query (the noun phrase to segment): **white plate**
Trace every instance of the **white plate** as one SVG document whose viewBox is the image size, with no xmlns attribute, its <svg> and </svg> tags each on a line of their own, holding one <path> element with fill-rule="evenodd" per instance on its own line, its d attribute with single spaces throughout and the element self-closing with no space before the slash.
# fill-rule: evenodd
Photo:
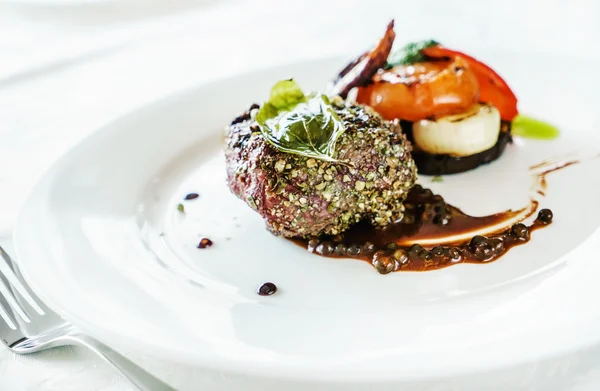
<svg viewBox="0 0 600 391">
<path fill-rule="evenodd" d="M 273 82 L 294 76 L 306 89 L 321 87 L 344 63 L 344 59 L 330 59 L 268 70 L 195 88 L 133 113 L 100 130 L 71 151 L 37 184 L 21 213 L 15 233 L 18 255 L 27 279 L 47 304 L 89 333 L 112 344 L 139 348 L 157 356 L 212 369 L 269 377 L 335 382 L 399 382 L 475 373 L 559 355 L 596 344 L 600 336 L 600 296 L 597 225 L 600 220 L 600 159 L 590 159 L 548 176 L 548 190 L 540 205 L 554 210 L 555 222 L 548 228 L 534 232 L 531 243 L 516 248 L 494 263 L 483 265 L 458 265 L 433 272 L 380 275 L 364 261 L 323 259 L 267 232 L 260 218 L 225 188 L 222 148 L 223 127 L 253 102 L 264 100 Z M 470 214 L 482 214 L 525 205 L 533 182 L 527 167 L 550 158 L 594 156 L 599 151 L 595 64 L 581 64 L 566 78 L 560 78 L 562 63 L 542 58 L 526 59 L 480 54 L 501 71 L 519 94 L 521 110 L 554 122 L 563 128 L 561 137 L 552 141 L 517 140 L 498 161 L 464 174 L 446 177 L 443 183 L 432 183 L 424 176 L 419 180 Z M 256 288 L 265 281 L 274 281 L 280 290 L 269 298 L 256 295 Z M 199 192 L 200 199 L 184 202 L 186 213 L 181 215 L 175 207 L 188 192 Z M 214 247 L 202 251 L 195 247 L 201 235 L 213 239 Z"/>
</svg>

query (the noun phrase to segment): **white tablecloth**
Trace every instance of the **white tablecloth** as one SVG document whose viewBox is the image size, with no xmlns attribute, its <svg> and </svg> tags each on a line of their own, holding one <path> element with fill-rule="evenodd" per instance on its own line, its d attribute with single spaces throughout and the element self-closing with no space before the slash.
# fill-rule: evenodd
<svg viewBox="0 0 600 391">
<path fill-rule="evenodd" d="M 595 0 L 427 1 L 404 2 L 400 1 L 314 0 L 295 1 L 125 0 L 0 0 L 0 201 L 0 245 L 10 245 L 10 233 L 18 209 L 31 186 L 51 163 L 90 132 L 114 118 L 164 96 L 198 83 L 268 66 L 335 54 L 358 53 L 379 37 L 390 18 L 395 17 L 398 39 L 407 40 L 434 37 L 449 45 L 474 50 L 486 46 L 544 53 L 559 51 L 568 55 L 599 60 L 597 40 L 600 36 L 600 3 Z M 131 388 L 115 372 L 86 352 L 64 348 L 29 357 L 17 357 L 0 346 L 0 391 L 27 390 L 126 390 Z M 207 377 L 193 369 L 145 358 L 132 351 L 132 357 L 181 389 L 207 390 L 225 380 Z"/>
</svg>

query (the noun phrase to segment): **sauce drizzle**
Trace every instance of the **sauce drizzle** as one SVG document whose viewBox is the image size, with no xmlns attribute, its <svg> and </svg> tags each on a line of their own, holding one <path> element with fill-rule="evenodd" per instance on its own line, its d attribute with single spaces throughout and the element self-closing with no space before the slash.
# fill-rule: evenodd
<svg viewBox="0 0 600 391">
<path fill-rule="evenodd" d="M 461 263 L 488 263 L 499 258 L 512 248 L 528 242 L 533 231 L 551 224 L 553 215 L 549 209 L 540 210 L 534 222 L 528 226 L 520 222 L 536 213 L 540 202 L 532 198 L 527 207 L 515 211 L 511 210 L 486 216 L 477 217 L 468 215 L 456 207 L 445 202 L 443 197 L 419 185 L 415 185 L 409 192 L 404 204 L 406 209 L 404 218 L 400 221 L 389 225 L 382 229 L 374 227 L 366 222 L 359 223 L 342 234 L 308 239 L 295 238 L 289 239 L 311 252 L 323 256 L 337 258 L 354 258 L 369 262 L 383 275 L 395 271 L 424 271 L 438 269 Z M 530 167 L 536 183 L 533 192 L 543 196 L 547 188 L 546 175 L 579 162 L 578 160 L 546 162 Z"/>
</svg>

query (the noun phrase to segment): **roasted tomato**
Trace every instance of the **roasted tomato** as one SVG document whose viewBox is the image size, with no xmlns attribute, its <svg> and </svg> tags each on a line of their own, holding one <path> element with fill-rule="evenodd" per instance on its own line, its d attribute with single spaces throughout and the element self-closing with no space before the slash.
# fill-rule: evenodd
<svg viewBox="0 0 600 391">
<path fill-rule="evenodd" d="M 358 89 L 357 99 L 359 103 L 371 106 L 385 118 L 391 120 L 397 118 L 410 121 L 417 121 L 423 119 L 434 119 L 438 117 L 464 112 L 480 100 L 479 83 L 476 75 L 461 56 L 446 60 L 430 61 L 397 66 L 387 70 L 381 70 L 372 77 L 372 82 Z"/>
</svg>

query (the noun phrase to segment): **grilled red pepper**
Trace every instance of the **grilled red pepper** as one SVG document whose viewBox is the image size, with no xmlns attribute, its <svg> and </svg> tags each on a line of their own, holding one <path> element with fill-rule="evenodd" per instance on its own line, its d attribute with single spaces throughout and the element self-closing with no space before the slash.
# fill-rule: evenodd
<svg viewBox="0 0 600 391">
<path fill-rule="evenodd" d="M 423 53 L 428 57 L 433 58 L 453 58 L 460 55 L 467 63 L 470 69 L 476 74 L 480 87 L 480 100 L 493 105 L 498 109 L 503 120 L 512 121 L 518 113 L 517 104 L 517 98 L 506 82 L 493 69 L 472 57 L 462 52 L 446 48 L 438 45 L 423 49 Z"/>
</svg>

